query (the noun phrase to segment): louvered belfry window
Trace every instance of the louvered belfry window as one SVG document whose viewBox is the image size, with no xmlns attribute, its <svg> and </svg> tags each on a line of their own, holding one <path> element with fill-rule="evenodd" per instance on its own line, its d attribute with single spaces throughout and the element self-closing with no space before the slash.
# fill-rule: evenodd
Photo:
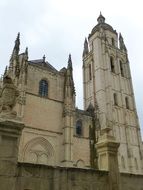
<svg viewBox="0 0 143 190">
<path fill-rule="evenodd" d="M 39 95 L 42 97 L 47 97 L 48 95 L 48 84 L 46 80 L 41 80 L 39 84 Z"/>
</svg>

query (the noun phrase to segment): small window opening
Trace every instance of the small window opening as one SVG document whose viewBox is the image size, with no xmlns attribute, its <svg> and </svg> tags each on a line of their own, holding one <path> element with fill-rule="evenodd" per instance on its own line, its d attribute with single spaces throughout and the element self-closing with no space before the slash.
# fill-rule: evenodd
<svg viewBox="0 0 143 190">
<path fill-rule="evenodd" d="M 110 57 L 110 60 L 111 72 L 115 73 L 115 68 L 114 64 L 113 57 Z"/>
<path fill-rule="evenodd" d="M 91 64 L 89 64 L 89 80 L 92 80 L 92 75 L 91 68 Z"/>
<path fill-rule="evenodd" d="M 78 120 L 76 123 L 76 135 L 81 136 L 82 134 L 82 124 L 81 120 Z"/>
<path fill-rule="evenodd" d="M 123 64 L 120 60 L 120 66 L 121 76 L 124 77 L 124 73 Z"/>
<path fill-rule="evenodd" d="M 115 42 L 114 38 L 111 38 L 112 44 L 112 46 L 115 46 Z"/>
<path fill-rule="evenodd" d="M 115 92 L 113 95 L 114 101 L 114 105 L 118 106 L 116 105 L 118 105 L 117 94 Z"/>
<path fill-rule="evenodd" d="M 138 169 L 138 165 L 136 157 L 135 159 L 135 167 L 137 171 Z"/>
<path fill-rule="evenodd" d="M 125 100 L 126 108 L 129 109 L 129 98 L 127 97 L 125 97 Z"/>
<path fill-rule="evenodd" d="M 39 84 L 39 95 L 43 97 L 47 97 L 48 93 L 48 84 L 46 80 L 41 80 Z"/>
<path fill-rule="evenodd" d="M 121 160 L 122 168 L 125 169 L 125 161 L 123 156 L 122 155 Z"/>
</svg>

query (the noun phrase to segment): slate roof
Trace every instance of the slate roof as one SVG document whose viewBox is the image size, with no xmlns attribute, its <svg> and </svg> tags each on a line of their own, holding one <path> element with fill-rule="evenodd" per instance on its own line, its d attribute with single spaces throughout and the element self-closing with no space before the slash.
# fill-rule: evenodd
<svg viewBox="0 0 143 190">
<path fill-rule="evenodd" d="M 28 61 L 29 64 L 43 69 L 46 69 L 52 72 L 58 72 L 50 63 L 46 61 L 47 62 L 43 62 L 43 59 L 38 59 L 36 60 L 32 60 Z"/>
</svg>

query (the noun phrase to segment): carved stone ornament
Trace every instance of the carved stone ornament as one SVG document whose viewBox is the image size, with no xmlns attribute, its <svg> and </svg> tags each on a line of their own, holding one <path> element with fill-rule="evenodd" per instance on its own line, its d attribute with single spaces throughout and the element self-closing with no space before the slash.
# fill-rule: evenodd
<svg viewBox="0 0 143 190">
<path fill-rule="evenodd" d="M 0 117 L 9 118 L 15 118 L 17 114 L 13 109 L 16 103 L 17 99 L 18 95 L 19 97 L 19 93 L 18 91 L 14 85 L 12 80 L 9 76 L 5 76 L 3 80 L 3 86 L 0 96 Z"/>
<path fill-rule="evenodd" d="M 26 97 L 20 96 L 17 98 L 17 102 L 22 105 L 25 105 L 26 103 Z"/>
</svg>

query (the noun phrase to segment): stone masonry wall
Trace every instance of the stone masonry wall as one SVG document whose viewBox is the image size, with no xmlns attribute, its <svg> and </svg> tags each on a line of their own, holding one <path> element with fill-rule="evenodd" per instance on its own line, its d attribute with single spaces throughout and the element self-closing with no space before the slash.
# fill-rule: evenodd
<svg viewBox="0 0 143 190">
<path fill-rule="evenodd" d="M 17 176 L 18 174 L 16 185 L 16 190 L 100 190 L 108 190 L 108 172 L 102 171 L 91 170 L 83 169 L 72 168 L 54 167 L 41 165 L 37 165 L 20 163 L 18 165 L 18 171 Z"/>
<path fill-rule="evenodd" d="M 143 175 L 138 175 L 123 173 L 121 173 L 120 176 L 120 189 L 123 190 L 143 190 Z"/>
</svg>

